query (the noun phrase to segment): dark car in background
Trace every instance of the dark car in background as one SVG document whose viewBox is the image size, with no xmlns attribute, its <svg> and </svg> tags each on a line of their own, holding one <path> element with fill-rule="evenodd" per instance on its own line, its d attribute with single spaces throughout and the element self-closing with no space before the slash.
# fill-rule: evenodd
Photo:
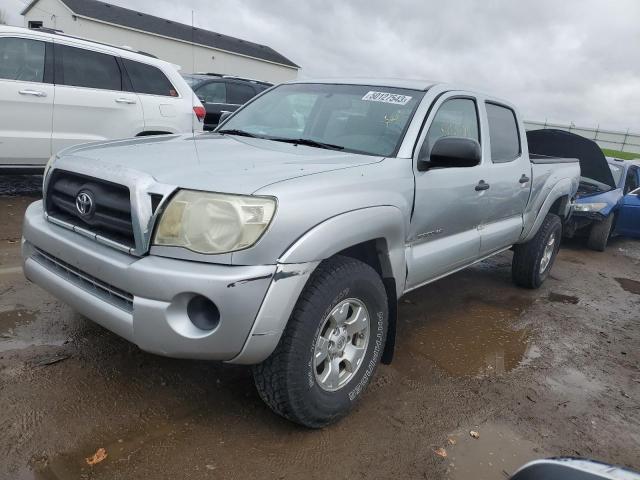
<svg viewBox="0 0 640 480">
<path fill-rule="evenodd" d="M 225 112 L 232 112 L 258 94 L 271 87 L 271 83 L 246 78 L 212 73 L 195 73 L 182 75 L 207 110 L 204 125 L 204 130 L 212 130 L 216 128 L 220 120 L 221 115 Z"/>
</svg>

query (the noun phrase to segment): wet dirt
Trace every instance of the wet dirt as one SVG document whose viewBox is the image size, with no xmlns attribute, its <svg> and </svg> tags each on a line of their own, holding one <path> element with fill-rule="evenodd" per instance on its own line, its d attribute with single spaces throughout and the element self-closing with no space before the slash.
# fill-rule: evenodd
<svg viewBox="0 0 640 480">
<path fill-rule="evenodd" d="M 635 280 L 627 278 L 616 278 L 616 280 L 625 291 L 638 295 L 640 295 L 640 281 Z"/>
<path fill-rule="evenodd" d="M 456 431 L 448 435 L 447 443 L 448 463 L 445 478 L 453 480 L 492 479 L 498 480 L 508 478 L 507 475 L 512 473 L 528 462 L 545 456 L 546 453 L 539 446 L 516 433 L 506 424 L 489 422 L 484 424 L 473 426 L 473 430 Z M 470 431 L 477 432 L 480 436 L 476 439 L 470 435 Z"/>
<path fill-rule="evenodd" d="M 452 303 L 442 301 L 447 289 L 453 286 L 451 281 L 444 280 L 423 291 L 412 292 L 402 300 L 400 311 L 401 316 L 416 324 L 409 335 L 408 349 L 413 356 L 421 356 L 431 360 L 450 375 L 457 376 L 488 374 L 501 374 L 509 371 L 518 366 L 524 357 L 530 343 L 530 331 L 526 328 L 513 328 L 516 321 L 525 310 L 528 301 L 513 297 L 501 302 L 496 298 L 486 297 L 476 297 L 477 292 L 472 291 L 460 301 Z"/>
<path fill-rule="evenodd" d="M 360 478 L 501 479 L 530 459 L 554 455 L 580 455 L 640 470 L 640 325 L 638 315 L 640 300 L 632 284 L 615 280 L 640 278 L 640 242 L 613 238 L 607 252 L 591 252 L 577 241 L 563 245 L 551 276 L 539 291 L 519 289 L 511 284 L 509 252 L 410 293 L 400 304 L 396 356 L 391 366 L 380 366 L 362 402 L 340 423 L 319 431 L 305 430 L 275 415 L 258 399 L 249 368 L 216 363 L 168 359 L 148 354 L 84 318 L 25 279 L 20 271 L 19 242 L 9 243 L 2 239 L 20 239 L 21 213 L 39 194 L 30 190 L 29 196 L 0 197 L 0 404 L 0 479 L 130 479 Z M 85 461 L 100 448 L 106 448 L 107 459 L 91 467 Z M 433 453 L 438 447 L 447 449 L 447 459 Z M 469 430 L 478 430 L 480 438 L 470 438 Z M 455 436 L 456 446 L 447 442 Z"/>
<path fill-rule="evenodd" d="M 550 292 L 548 296 L 548 301 L 569 304 L 576 304 L 579 302 L 579 298 L 575 296 L 570 295 L 566 295 L 555 292 Z"/>
</svg>

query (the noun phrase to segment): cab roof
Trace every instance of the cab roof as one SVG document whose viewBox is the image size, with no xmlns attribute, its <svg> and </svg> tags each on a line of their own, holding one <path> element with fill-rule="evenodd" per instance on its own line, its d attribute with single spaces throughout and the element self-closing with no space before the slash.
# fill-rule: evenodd
<svg viewBox="0 0 640 480">
<path fill-rule="evenodd" d="M 413 79 L 383 78 L 369 78 L 359 77 L 343 78 L 338 78 L 298 79 L 286 82 L 290 84 L 311 83 L 350 85 L 361 85 L 402 88 L 425 91 L 441 82 L 436 82 L 427 80 Z"/>
</svg>

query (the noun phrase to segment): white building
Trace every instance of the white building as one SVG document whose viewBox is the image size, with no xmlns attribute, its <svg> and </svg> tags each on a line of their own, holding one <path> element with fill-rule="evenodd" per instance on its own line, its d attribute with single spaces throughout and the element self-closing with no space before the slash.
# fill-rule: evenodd
<svg viewBox="0 0 640 480">
<path fill-rule="evenodd" d="M 22 12 L 26 26 L 33 28 L 42 27 L 60 30 L 67 34 L 118 46 L 126 46 L 155 55 L 159 58 L 181 66 L 183 73 L 202 72 L 212 72 L 246 77 L 278 83 L 296 78 L 299 66 L 269 47 L 209 31 L 95 0 L 33 0 Z"/>
</svg>

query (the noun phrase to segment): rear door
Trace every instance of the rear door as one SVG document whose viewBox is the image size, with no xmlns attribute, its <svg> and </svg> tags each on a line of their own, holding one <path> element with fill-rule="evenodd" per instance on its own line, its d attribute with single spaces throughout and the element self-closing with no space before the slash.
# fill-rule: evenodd
<svg viewBox="0 0 640 480">
<path fill-rule="evenodd" d="M 524 131 L 519 123 L 514 110 L 509 106 L 488 100 L 484 102 L 485 118 L 484 122 L 487 126 L 488 136 L 484 140 L 489 142 L 491 160 L 487 162 L 486 181 L 489 185 L 487 192 L 488 204 L 484 214 L 481 231 L 481 255 L 486 255 L 511 245 L 519 239 L 523 226 L 523 214 L 529 198 L 531 185 L 531 165 L 527 154 L 522 149 Z"/>
<path fill-rule="evenodd" d="M 86 49 L 56 42 L 55 47 L 56 78 L 52 144 L 54 152 L 71 145 L 88 142 L 131 137 L 143 130 L 143 117 L 141 105 L 135 93 L 123 91 L 123 78 L 120 64 L 116 56 L 102 51 Z"/>
<path fill-rule="evenodd" d="M 640 238 L 640 168 L 634 166 L 630 166 L 626 175 L 624 192 L 626 193 L 622 200 L 615 226 L 616 232 L 622 235 L 638 238 Z"/>
<path fill-rule="evenodd" d="M 51 137 L 54 94 L 52 60 L 52 43 L 26 37 L 2 36 L 0 40 L 0 165 L 43 166 L 51 155 Z"/>
<path fill-rule="evenodd" d="M 136 93 L 141 102 L 144 115 L 144 128 L 146 132 L 163 133 L 176 133 L 180 131 L 186 131 L 184 124 L 190 124 L 194 114 L 191 105 L 191 98 L 186 102 L 175 87 L 163 72 L 158 67 L 133 60 L 123 58 L 122 61 L 132 86 L 126 88 Z M 185 112 L 185 105 L 188 106 Z"/>
</svg>

